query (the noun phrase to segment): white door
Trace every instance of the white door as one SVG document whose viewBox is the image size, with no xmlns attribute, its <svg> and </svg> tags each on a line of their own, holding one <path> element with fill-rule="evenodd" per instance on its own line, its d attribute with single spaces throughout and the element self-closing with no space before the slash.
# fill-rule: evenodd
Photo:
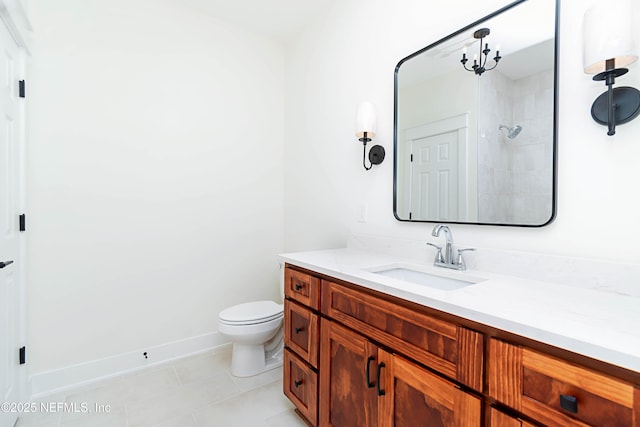
<svg viewBox="0 0 640 427">
<path fill-rule="evenodd" d="M 411 184 L 412 191 L 411 200 L 412 219 L 418 220 L 425 219 L 447 221 L 455 221 L 459 220 L 458 207 L 458 163 L 458 132 L 454 131 L 412 141 L 412 148 L 413 158 Z"/>
<path fill-rule="evenodd" d="M 0 268 L 0 322 L 0 395 L 3 402 L 19 402 L 20 397 L 19 332 L 20 307 L 19 276 L 20 272 L 19 211 L 20 120 L 21 116 L 18 95 L 18 76 L 20 60 L 18 47 L 2 21 L 0 21 Z M 0 414 L 0 427 L 10 427 L 14 425 L 18 414 L 2 410 Z"/>
<path fill-rule="evenodd" d="M 407 160 L 397 163 L 405 184 L 401 186 L 404 191 L 398 193 L 398 202 L 402 206 L 397 210 L 415 220 L 466 222 L 477 221 L 477 176 L 476 143 L 469 140 L 469 113 L 465 113 L 434 121 L 405 130 L 403 137 L 404 145 L 399 158 Z"/>
</svg>

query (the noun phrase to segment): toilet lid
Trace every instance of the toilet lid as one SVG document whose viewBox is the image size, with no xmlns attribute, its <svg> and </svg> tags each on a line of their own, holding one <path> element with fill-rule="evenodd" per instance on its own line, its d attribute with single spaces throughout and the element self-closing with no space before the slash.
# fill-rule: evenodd
<svg viewBox="0 0 640 427">
<path fill-rule="evenodd" d="M 256 301 L 237 305 L 236 305 L 223 310 L 219 313 L 219 319 L 224 322 L 229 323 L 247 324 L 256 323 L 263 323 L 277 318 L 283 316 L 283 306 L 272 301 Z"/>
</svg>

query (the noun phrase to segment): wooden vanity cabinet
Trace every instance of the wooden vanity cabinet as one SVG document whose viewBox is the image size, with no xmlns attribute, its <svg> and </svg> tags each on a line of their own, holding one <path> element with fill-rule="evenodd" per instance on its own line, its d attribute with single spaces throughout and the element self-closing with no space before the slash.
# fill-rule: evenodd
<svg viewBox="0 0 640 427">
<path fill-rule="evenodd" d="M 322 314 L 360 332 L 373 340 L 481 393 L 483 389 L 483 362 L 484 338 L 483 334 L 435 317 L 422 311 L 392 302 L 384 298 L 333 282 L 322 280 Z"/>
<path fill-rule="evenodd" d="M 412 427 L 416 426 L 461 427 L 640 427 L 640 373 L 629 371 L 529 339 L 338 280 L 288 265 L 285 274 L 285 348 L 284 385 L 285 393 L 312 426 L 333 427 Z"/>
<path fill-rule="evenodd" d="M 481 399 L 423 367 L 419 363 L 482 392 L 483 352 L 483 335 L 350 286 L 322 280 L 320 367 L 320 427 L 380 426 L 389 427 L 412 427 L 418 425 L 438 426 L 477 427 L 481 425 Z"/>
<path fill-rule="evenodd" d="M 490 396 L 497 401 L 521 413 L 545 426 L 554 427 L 640 427 L 640 390 L 633 384 L 523 346 L 492 338 L 489 344 L 488 367 L 488 386 Z"/>
<path fill-rule="evenodd" d="M 460 388 L 454 380 L 481 393 L 483 386 L 483 335 L 390 300 L 371 292 L 321 279 L 310 272 L 288 266 L 285 270 L 285 324 L 284 393 L 294 404 L 301 415 L 313 426 L 350 427 L 382 426 L 387 427 L 412 427 L 419 425 L 477 427 L 481 426 L 481 398 Z M 448 380 L 437 374 L 453 379 Z"/>
<path fill-rule="evenodd" d="M 413 427 L 417 425 L 434 426 L 479 427 L 481 423 L 481 399 L 467 392 L 420 366 L 377 346 L 361 335 L 333 321 L 323 318 L 321 323 L 320 412 L 320 427 Z"/>
</svg>

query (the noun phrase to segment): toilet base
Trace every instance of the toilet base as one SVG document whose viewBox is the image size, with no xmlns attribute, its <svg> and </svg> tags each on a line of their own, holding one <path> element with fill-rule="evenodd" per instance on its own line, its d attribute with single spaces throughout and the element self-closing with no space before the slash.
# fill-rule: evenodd
<svg viewBox="0 0 640 427">
<path fill-rule="evenodd" d="M 230 374 L 236 377 L 247 377 L 254 376 L 272 369 L 278 368 L 283 365 L 282 356 L 278 357 L 272 357 L 269 361 L 265 360 L 265 354 L 264 345 L 254 345 L 234 343 L 232 353 L 232 360 Z"/>
</svg>

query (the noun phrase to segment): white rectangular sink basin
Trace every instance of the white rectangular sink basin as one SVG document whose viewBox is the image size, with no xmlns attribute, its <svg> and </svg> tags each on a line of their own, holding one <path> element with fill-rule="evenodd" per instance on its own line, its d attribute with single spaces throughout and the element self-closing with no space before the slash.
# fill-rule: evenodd
<svg viewBox="0 0 640 427">
<path fill-rule="evenodd" d="M 471 277 L 457 278 L 429 273 L 405 266 L 387 266 L 379 269 L 372 269 L 371 272 L 392 278 L 440 290 L 451 291 L 475 284 L 485 280 L 481 278 Z"/>
</svg>

